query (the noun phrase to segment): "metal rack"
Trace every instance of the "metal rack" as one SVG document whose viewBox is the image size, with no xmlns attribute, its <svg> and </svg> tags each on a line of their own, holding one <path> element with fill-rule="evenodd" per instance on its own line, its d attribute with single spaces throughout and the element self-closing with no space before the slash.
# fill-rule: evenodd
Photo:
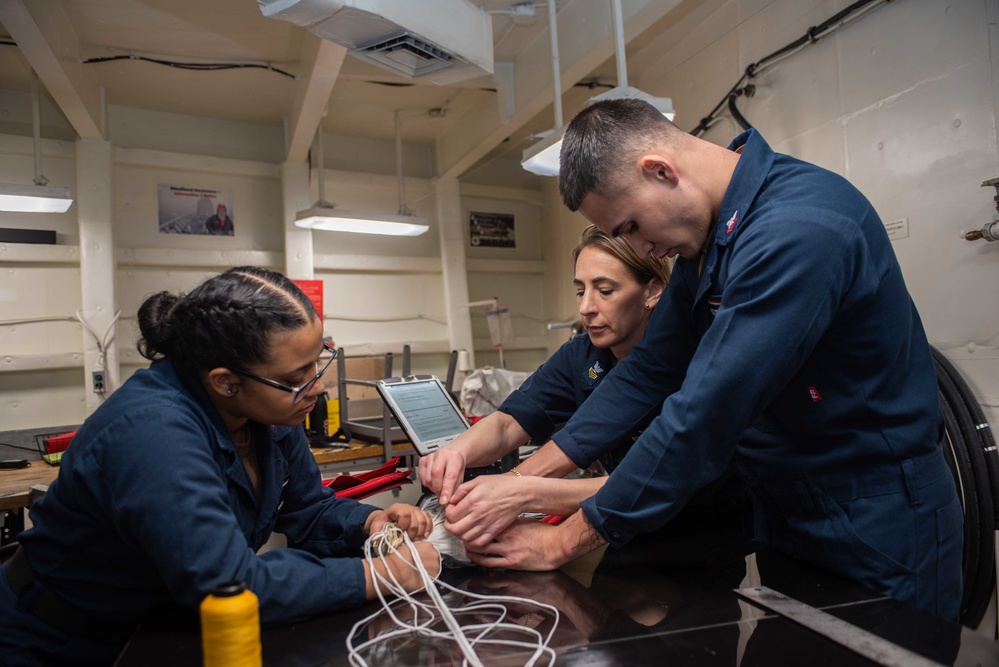
<svg viewBox="0 0 999 667">
<path fill-rule="evenodd" d="M 382 404 L 382 416 L 351 419 L 347 386 L 352 385 L 375 387 L 376 383 L 374 380 L 347 378 L 346 373 L 346 354 L 341 347 L 337 358 L 339 407 L 340 411 L 340 427 L 348 442 L 356 437 L 368 438 L 381 443 L 384 449 L 383 460 L 387 461 L 396 455 L 392 446 L 393 440 L 400 441 L 406 439 L 401 429 L 391 415 L 387 406 Z M 385 354 L 384 377 L 392 377 L 393 353 Z M 410 366 L 410 349 L 408 345 L 403 347 L 403 372 L 408 373 Z M 411 448 L 404 454 L 413 456 L 414 452 Z"/>
<path fill-rule="evenodd" d="M 382 444 L 384 451 L 383 460 L 387 461 L 397 455 L 415 459 L 416 453 L 411 447 L 394 449 L 392 442 L 406 442 L 406 436 L 393 417 L 387 405 L 381 402 L 382 412 L 381 416 L 350 418 L 350 401 L 347 391 L 348 385 L 375 387 L 377 381 L 368 379 L 354 379 L 346 377 L 346 355 L 341 347 L 338 353 L 337 360 L 338 377 L 337 381 L 340 416 L 340 427 L 348 441 L 356 437 L 371 440 Z M 452 351 L 450 355 L 445 387 L 451 393 L 457 362 L 457 351 Z M 401 375 L 405 377 L 411 375 L 411 354 L 410 345 L 403 346 Z M 383 378 L 393 377 L 394 354 L 390 352 L 385 355 Z"/>
</svg>

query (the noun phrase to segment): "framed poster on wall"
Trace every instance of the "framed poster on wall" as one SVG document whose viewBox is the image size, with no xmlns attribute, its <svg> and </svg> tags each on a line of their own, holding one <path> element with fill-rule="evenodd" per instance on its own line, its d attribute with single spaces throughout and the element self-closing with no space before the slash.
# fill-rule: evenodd
<svg viewBox="0 0 999 667">
<path fill-rule="evenodd" d="M 481 212 L 471 211 L 470 216 L 470 246 L 475 247 L 487 247 L 516 248 L 515 225 L 515 218 L 514 214 Z"/>
<path fill-rule="evenodd" d="M 158 210 L 159 232 L 169 234 L 188 234 L 234 236 L 234 228 L 231 196 L 225 190 L 169 185 L 171 184 L 158 184 Z"/>
</svg>

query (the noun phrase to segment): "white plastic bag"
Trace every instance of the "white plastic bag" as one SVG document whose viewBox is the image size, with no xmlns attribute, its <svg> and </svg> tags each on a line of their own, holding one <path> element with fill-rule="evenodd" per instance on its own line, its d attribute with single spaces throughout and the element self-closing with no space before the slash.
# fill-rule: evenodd
<svg viewBox="0 0 999 667">
<path fill-rule="evenodd" d="M 507 396 L 520 386 L 531 373 L 489 367 L 473 370 L 465 379 L 462 385 L 460 396 L 461 406 L 467 417 L 484 417 L 495 411 Z"/>
</svg>

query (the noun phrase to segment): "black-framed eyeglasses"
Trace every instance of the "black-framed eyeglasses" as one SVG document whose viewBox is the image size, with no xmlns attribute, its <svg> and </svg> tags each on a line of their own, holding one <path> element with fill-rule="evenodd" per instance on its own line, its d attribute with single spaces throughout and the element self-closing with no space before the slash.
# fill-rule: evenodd
<svg viewBox="0 0 999 667">
<path fill-rule="evenodd" d="M 297 387 L 293 387 L 259 375 L 238 369 L 232 368 L 230 370 L 235 373 L 292 394 L 292 403 L 295 404 L 300 401 L 302 396 L 306 394 L 325 373 L 336 358 L 338 354 L 337 348 L 330 343 L 323 341 L 323 350 L 329 352 L 331 356 L 321 368 L 318 367 L 319 361 L 315 361 L 318 372 L 308 381 Z"/>
</svg>

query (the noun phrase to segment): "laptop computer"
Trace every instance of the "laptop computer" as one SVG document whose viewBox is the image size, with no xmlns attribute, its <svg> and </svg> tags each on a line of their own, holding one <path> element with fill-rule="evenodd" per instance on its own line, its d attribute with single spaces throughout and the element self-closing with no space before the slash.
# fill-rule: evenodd
<svg viewBox="0 0 999 667">
<path fill-rule="evenodd" d="M 376 381 L 376 389 L 419 456 L 425 456 L 450 443 L 469 428 L 469 423 L 437 377 L 432 376 L 411 376 L 404 378 L 387 378 Z"/>
<path fill-rule="evenodd" d="M 418 456 L 426 456 L 452 442 L 470 427 L 468 422 L 450 394 L 436 376 L 421 375 L 402 378 L 387 378 L 379 380 L 375 383 L 376 388 L 403 432 L 411 443 Z M 520 460 L 515 450 L 500 460 L 490 465 L 465 469 L 465 481 L 482 474 L 497 474 L 507 471 Z"/>
</svg>

